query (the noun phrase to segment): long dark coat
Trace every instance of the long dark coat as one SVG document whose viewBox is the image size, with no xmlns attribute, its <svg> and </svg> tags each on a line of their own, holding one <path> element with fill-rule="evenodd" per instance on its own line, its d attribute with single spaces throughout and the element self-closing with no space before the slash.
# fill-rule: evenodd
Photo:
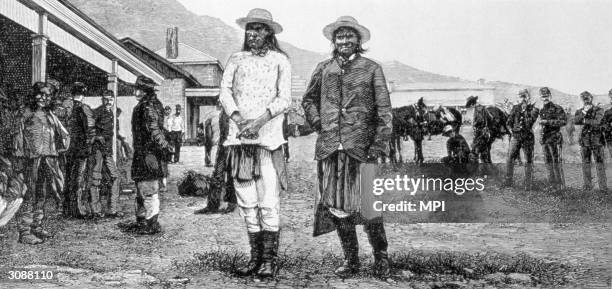
<svg viewBox="0 0 612 289">
<path fill-rule="evenodd" d="M 163 106 L 156 96 L 152 95 L 143 97 L 136 106 L 133 111 L 132 120 L 132 129 L 134 152 L 134 156 L 132 164 L 132 179 L 137 182 L 140 181 L 148 181 L 160 179 L 164 176 L 164 166 L 168 159 L 171 146 L 165 137 L 163 129 Z"/>
<path fill-rule="evenodd" d="M 357 55 L 353 60 L 341 68 L 336 58 L 319 63 L 315 70 L 302 102 L 307 122 L 319 133 L 316 144 L 315 157 L 318 161 L 324 159 L 336 151 L 340 144 L 349 155 L 365 163 L 369 149 L 378 151 L 387 156 L 389 152 L 388 144 L 392 131 L 392 118 L 391 105 L 384 75 L 381 66 L 370 59 Z"/>
<path fill-rule="evenodd" d="M 366 162 L 368 153 L 378 153 L 389 156 L 389 142 L 392 132 L 392 113 L 390 100 L 384 75 L 381 66 L 369 59 L 358 55 L 342 67 L 336 58 L 319 63 L 315 70 L 302 102 L 307 122 L 318 132 L 315 153 L 315 158 L 320 161 L 325 159 L 338 150 L 340 143 L 348 155 L 361 162 Z M 314 236 L 332 231 L 336 228 L 331 220 L 329 211 L 320 206 L 321 192 L 315 196 L 315 217 Z"/>
</svg>

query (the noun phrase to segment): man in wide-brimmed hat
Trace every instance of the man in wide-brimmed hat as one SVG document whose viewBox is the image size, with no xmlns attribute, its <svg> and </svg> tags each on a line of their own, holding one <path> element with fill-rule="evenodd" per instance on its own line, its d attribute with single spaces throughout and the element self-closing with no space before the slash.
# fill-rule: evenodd
<svg viewBox="0 0 612 289">
<path fill-rule="evenodd" d="M 235 190 L 240 213 L 246 224 L 251 250 L 251 258 L 247 266 L 238 270 L 241 275 L 257 274 L 264 278 L 275 276 L 279 239 L 279 222 L 280 200 L 279 195 L 282 189 L 286 189 L 286 180 L 285 165 L 281 146 L 286 142 L 283 138 L 282 130 L 283 114 L 291 102 L 291 67 L 288 57 L 279 47 L 275 35 L 282 31 L 281 25 L 274 21 L 270 12 L 263 9 L 256 8 L 251 10 L 246 17 L 237 19 L 236 23 L 246 31 L 242 51 L 233 54 L 228 61 L 223 77 L 219 99 L 224 110 L 231 118 L 228 135 L 223 145 L 227 147 Z"/>
<path fill-rule="evenodd" d="M 589 91 L 585 91 L 579 94 L 584 106 L 576 111 L 574 120 L 576 125 L 583 125 L 580 136 L 579 141 L 581 148 L 583 179 L 583 190 L 587 191 L 592 190 L 591 163 L 592 159 L 595 159 L 599 189 L 603 191 L 607 191 L 607 179 L 605 170 L 604 151 L 603 123 L 604 109 L 599 106 L 593 104 L 593 96 Z"/>
<path fill-rule="evenodd" d="M 360 55 L 365 51 L 361 45 L 370 39 L 370 31 L 351 16 L 343 16 L 324 28 L 322 34 L 334 44 L 333 57 L 318 64 L 314 72 L 302 102 L 307 122 L 319 133 L 314 156 L 318 161 L 318 171 L 319 181 L 315 216 L 314 237 L 336 230 L 340 239 L 345 257 L 345 263 L 334 272 L 338 275 L 344 277 L 357 273 L 360 267 L 357 236 L 355 224 L 364 224 L 364 229 L 372 246 L 375 259 L 375 275 L 385 279 L 390 276 L 390 268 L 385 231 L 381 218 L 365 219 L 360 212 L 361 192 L 358 185 L 361 165 L 365 163 L 378 163 L 389 154 L 389 142 L 392 131 L 392 116 L 390 99 L 381 65 Z"/>
<path fill-rule="evenodd" d="M 167 140 L 163 130 L 163 117 L 164 109 L 155 92 L 155 81 L 145 76 L 138 76 L 135 85 L 135 96 L 139 103 L 133 109 L 132 120 L 132 130 L 134 153 L 131 172 L 132 178 L 136 183 L 137 194 L 136 199 L 136 221 L 131 223 L 118 223 L 121 231 L 149 235 L 161 233 L 161 226 L 158 221 L 158 215 L 160 211 L 159 186 L 164 174 L 164 166 L 174 152 L 174 148 Z"/>
</svg>

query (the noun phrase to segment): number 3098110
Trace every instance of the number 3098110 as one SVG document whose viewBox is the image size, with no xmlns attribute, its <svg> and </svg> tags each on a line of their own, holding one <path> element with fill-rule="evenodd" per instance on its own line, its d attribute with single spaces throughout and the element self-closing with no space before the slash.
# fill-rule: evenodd
<svg viewBox="0 0 612 289">
<path fill-rule="evenodd" d="M 53 279 L 53 272 L 51 271 L 8 271 L 9 277 L 8 275 L 8 279 L 13 280 L 46 280 Z"/>
</svg>

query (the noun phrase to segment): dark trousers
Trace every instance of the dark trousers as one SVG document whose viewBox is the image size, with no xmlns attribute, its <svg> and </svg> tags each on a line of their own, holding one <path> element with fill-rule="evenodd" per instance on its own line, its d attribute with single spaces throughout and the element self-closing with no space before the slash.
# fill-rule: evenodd
<svg viewBox="0 0 612 289">
<path fill-rule="evenodd" d="M 534 146 L 533 135 L 530 137 L 521 138 L 517 137 L 513 137 L 510 144 L 509 154 L 508 158 L 506 162 L 506 182 L 511 185 L 514 171 L 514 162 L 520 155 L 520 151 L 522 150 L 524 154 L 526 159 L 525 172 L 525 186 L 531 189 L 532 180 L 533 162 L 533 150 Z"/>
<path fill-rule="evenodd" d="M 285 161 L 289 161 L 290 157 L 289 147 L 289 143 L 288 142 L 282 145 L 284 154 Z"/>
<path fill-rule="evenodd" d="M 101 207 L 97 191 L 92 192 L 95 194 L 90 194 L 89 189 L 90 171 L 90 163 L 94 162 L 90 158 L 86 158 L 68 155 L 67 175 L 66 184 L 67 182 L 65 197 L 66 195 L 66 200 L 64 203 L 64 214 L 68 216 L 77 217 L 86 217 L 90 212 L 97 213 L 101 212 Z"/>
<path fill-rule="evenodd" d="M 19 225 L 18 225 L 20 233 L 29 233 L 31 228 L 35 228 L 40 227 L 45 216 L 45 210 L 44 210 L 48 192 L 55 194 L 63 189 L 64 180 L 56 157 L 47 156 L 47 157 L 32 158 L 27 160 L 26 175 L 26 180 L 28 189 L 26 195 L 25 204 L 21 209 L 21 215 Z"/>
<path fill-rule="evenodd" d="M 96 191 L 95 195 L 105 194 L 107 197 L 107 212 L 111 214 L 117 213 L 118 209 L 119 195 L 119 173 L 115 162 L 112 157 L 112 152 L 104 152 L 96 149 L 95 156 L 95 164 L 92 171 L 91 191 Z"/>
<path fill-rule="evenodd" d="M 562 144 L 561 143 L 557 144 L 543 144 L 542 147 L 544 152 L 545 160 L 546 165 L 548 173 L 548 178 L 551 185 L 555 186 L 564 185 L 564 180 L 563 167 L 561 156 L 562 148 Z"/>
<path fill-rule="evenodd" d="M 206 166 L 210 166 L 211 164 L 211 155 L 213 147 L 212 145 L 207 144 L 204 146 L 205 150 L 205 164 Z"/>
<path fill-rule="evenodd" d="M 172 136 L 172 140 L 175 150 L 173 162 L 179 162 L 180 160 L 180 151 L 182 143 L 182 131 L 174 131 L 170 132 L 171 136 Z"/>
<path fill-rule="evenodd" d="M 348 262 L 354 264 L 359 263 L 358 256 L 358 248 L 359 248 L 356 231 L 354 217 L 341 218 L 333 217 L 334 224 L 341 243 L 345 258 Z M 380 222 L 366 222 L 364 225 L 364 230 L 368 237 L 369 242 L 372 247 L 375 260 L 378 261 L 383 258 L 388 258 L 387 250 L 388 248 L 388 244 L 384 227 L 384 223 Z"/>
<path fill-rule="evenodd" d="M 602 145 L 597 146 L 581 146 L 581 152 L 583 167 L 582 166 L 584 184 L 583 189 L 592 189 L 591 166 L 591 161 L 592 157 L 595 159 L 598 178 L 599 189 L 603 190 L 607 190 L 607 179 L 605 170 L 604 155 L 604 149 Z"/>
</svg>

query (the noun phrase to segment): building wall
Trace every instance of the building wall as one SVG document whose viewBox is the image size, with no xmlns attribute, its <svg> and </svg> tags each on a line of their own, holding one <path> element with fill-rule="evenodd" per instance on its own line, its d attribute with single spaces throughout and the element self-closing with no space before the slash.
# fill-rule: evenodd
<svg viewBox="0 0 612 289">
<path fill-rule="evenodd" d="M 209 64 L 178 64 L 181 68 L 188 72 L 198 80 L 203 86 L 208 87 L 218 87 L 220 84 L 222 76 L 222 72 L 217 65 Z"/>
<path fill-rule="evenodd" d="M 10 96 L 22 100 L 30 91 L 32 84 L 32 47 L 31 32 L 17 24 L 0 15 L 0 84 Z"/>
</svg>

